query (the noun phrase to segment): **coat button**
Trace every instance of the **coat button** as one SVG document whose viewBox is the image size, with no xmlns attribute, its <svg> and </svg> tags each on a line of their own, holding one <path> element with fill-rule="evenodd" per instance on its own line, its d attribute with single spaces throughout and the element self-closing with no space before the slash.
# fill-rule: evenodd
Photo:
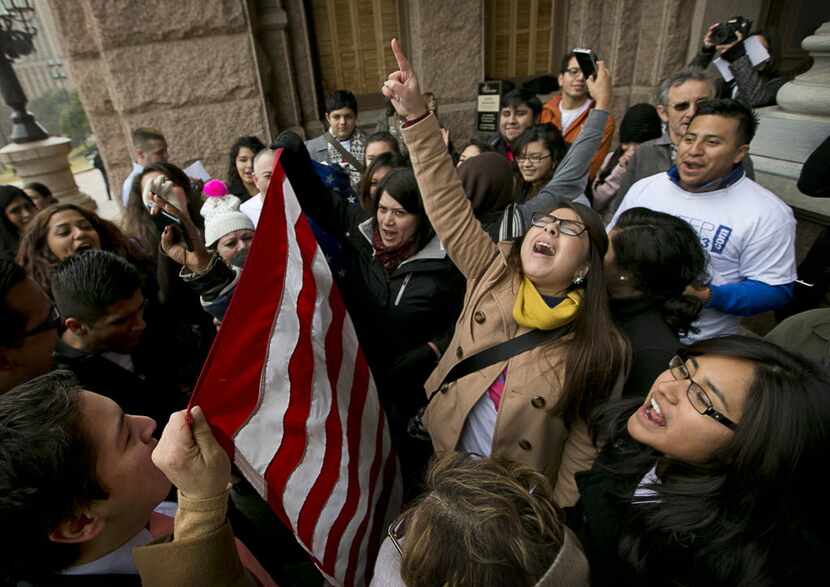
<svg viewBox="0 0 830 587">
<path fill-rule="evenodd" d="M 442 394 L 446 394 L 448 390 L 449 384 L 445 384 L 442 384 L 439 389 Z"/>
<path fill-rule="evenodd" d="M 528 451 L 532 449 L 532 445 L 531 444 L 528 440 L 524 439 L 523 439 L 518 442 L 520 449 L 521 448 L 526 451 Z"/>
<path fill-rule="evenodd" d="M 541 409 L 545 407 L 546 403 L 544 398 L 540 396 L 535 396 L 531 401 L 531 405 L 535 408 Z"/>
<path fill-rule="evenodd" d="M 477 324 L 483 324 L 486 320 L 486 316 L 484 312 L 480 311 L 476 311 L 473 316 L 474 320 Z"/>
<path fill-rule="evenodd" d="M 456 350 L 456 355 L 457 359 L 462 359 L 463 357 L 463 351 L 461 346 L 458 346 Z"/>
</svg>

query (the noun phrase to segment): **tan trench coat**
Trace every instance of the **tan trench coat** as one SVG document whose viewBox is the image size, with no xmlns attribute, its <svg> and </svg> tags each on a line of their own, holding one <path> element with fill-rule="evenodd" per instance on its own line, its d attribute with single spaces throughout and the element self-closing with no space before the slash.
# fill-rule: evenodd
<svg viewBox="0 0 830 587">
<path fill-rule="evenodd" d="M 464 377 L 442 389 L 429 404 L 425 414 L 425 422 L 436 452 L 456 449 L 470 410 L 506 367 L 506 381 L 493 435 L 492 456 L 506 458 L 529 465 L 545 474 L 554 484 L 554 496 L 559 506 L 572 506 L 579 497 L 573 475 L 578 471 L 589 469 L 596 455 L 585 421 L 577 421 L 568 426 L 561 417 L 552 414 L 551 410 L 561 398 L 567 337 L 549 345 L 543 345 Z M 403 131 L 428 216 L 452 260 L 468 280 L 463 309 L 450 345 L 425 386 L 428 396 L 437 389 L 450 369 L 464 358 L 523 333 L 511 315 L 521 278 L 517 269 L 508 263 L 511 243 L 494 243 L 475 218 L 443 141 L 435 118 L 430 116 Z"/>
</svg>

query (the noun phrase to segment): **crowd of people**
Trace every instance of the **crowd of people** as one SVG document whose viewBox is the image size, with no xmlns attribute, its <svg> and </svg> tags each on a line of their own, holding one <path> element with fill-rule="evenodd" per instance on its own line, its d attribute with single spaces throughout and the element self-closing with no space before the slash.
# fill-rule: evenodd
<svg viewBox="0 0 830 587">
<path fill-rule="evenodd" d="M 405 505 L 379 549 L 372 586 L 788 585 L 814 580 L 830 547 L 830 509 L 824 504 L 821 466 L 830 443 L 830 310 L 819 307 L 829 284 L 827 257 L 811 252 L 812 302 L 798 296 L 794 213 L 777 195 L 755 182 L 749 150 L 759 122 L 752 108 L 770 104 L 782 80 L 767 63 L 752 65 L 744 52 L 742 32 L 731 44 L 712 43 L 713 26 L 693 63 L 662 81 L 654 103 L 628 107 L 616 138 L 610 65 L 600 61 L 588 76 L 573 51 L 564 55 L 558 75 L 559 93 L 544 104 L 530 89 L 517 88 L 502 95 L 498 132 L 455 149 L 441 124 L 434 95 L 422 93 L 416 74 L 394 39 L 391 46 L 399 68 L 382 84 L 390 114 L 372 134 L 359 128 L 357 99 L 345 89 L 326 97 L 324 135 L 307 141 L 288 131 L 267 147 L 257 136 L 241 136 L 230 148 L 226 178 L 197 184 L 168 159 L 167 138 L 159 129 L 139 128 L 133 134 L 135 164 L 123 186 L 124 220 L 120 227 L 79 206 L 58 202 L 43 184 L 0 186 L 0 518 L 14 535 L 0 554 L 0 583 L 14 585 L 122 584 L 295 585 L 285 565 L 304 556 L 252 487 L 236 475 L 199 408 L 184 409 L 240 277 L 261 216 L 277 153 L 335 277 L 372 372 L 402 471 Z M 806 164 L 799 185 L 809 196 L 828 197 L 828 139 Z M 800 309 L 763 338 L 745 329 L 740 317 Z M 705 69 L 716 54 L 733 69 L 727 84 Z"/>
</svg>

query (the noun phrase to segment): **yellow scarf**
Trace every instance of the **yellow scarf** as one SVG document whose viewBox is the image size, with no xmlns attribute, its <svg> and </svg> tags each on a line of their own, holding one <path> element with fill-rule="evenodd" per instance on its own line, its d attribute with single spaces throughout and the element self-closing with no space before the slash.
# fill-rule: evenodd
<svg viewBox="0 0 830 587">
<path fill-rule="evenodd" d="M 524 277 L 515 301 L 513 309 L 513 317 L 519 325 L 527 328 L 545 330 L 552 330 L 568 323 L 574 319 L 582 298 L 582 290 L 576 290 L 569 292 L 561 302 L 553 308 L 549 307 L 533 284 L 528 278 Z"/>
</svg>

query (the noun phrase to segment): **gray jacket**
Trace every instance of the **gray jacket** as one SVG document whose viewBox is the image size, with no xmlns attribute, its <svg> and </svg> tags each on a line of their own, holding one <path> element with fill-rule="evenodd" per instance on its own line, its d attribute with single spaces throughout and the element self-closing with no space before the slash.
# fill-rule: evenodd
<svg viewBox="0 0 830 587">
<path fill-rule="evenodd" d="M 638 181 L 650 176 L 667 171 L 674 164 L 671 140 L 666 132 L 660 138 L 654 139 L 641 144 L 629 162 L 626 172 L 622 175 L 619 189 L 616 195 L 609 203 L 607 208 L 613 216 L 631 186 Z M 747 154 L 742 163 L 747 176 L 754 180 L 754 169 L 751 158 Z"/>
<path fill-rule="evenodd" d="M 568 527 L 564 527 L 564 543 L 558 554 L 547 571 L 534 586 L 536 587 L 589 587 L 589 566 L 578 539 Z M 401 556 L 390 539 L 386 538 L 380 547 L 370 587 L 407 587 L 400 575 Z"/>
<path fill-rule="evenodd" d="M 521 204 L 507 208 L 502 219 L 498 240 L 510 240 L 522 236 L 529 225 L 534 212 L 546 213 L 554 209 L 563 201 L 574 201 L 590 207 L 590 203 L 584 194 L 588 179 L 588 171 L 592 160 L 601 142 L 605 126 L 609 115 L 606 111 L 591 109 L 578 137 L 569 148 L 565 156 L 558 165 L 551 180 L 531 199 Z"/>
<path fill-rule="evenodd" d="M 318 136 L 305 142 L 306 147 L 312 160 L 322 163 L 328 163 L 328 144 L 323 135 Z"/>
</svg>

